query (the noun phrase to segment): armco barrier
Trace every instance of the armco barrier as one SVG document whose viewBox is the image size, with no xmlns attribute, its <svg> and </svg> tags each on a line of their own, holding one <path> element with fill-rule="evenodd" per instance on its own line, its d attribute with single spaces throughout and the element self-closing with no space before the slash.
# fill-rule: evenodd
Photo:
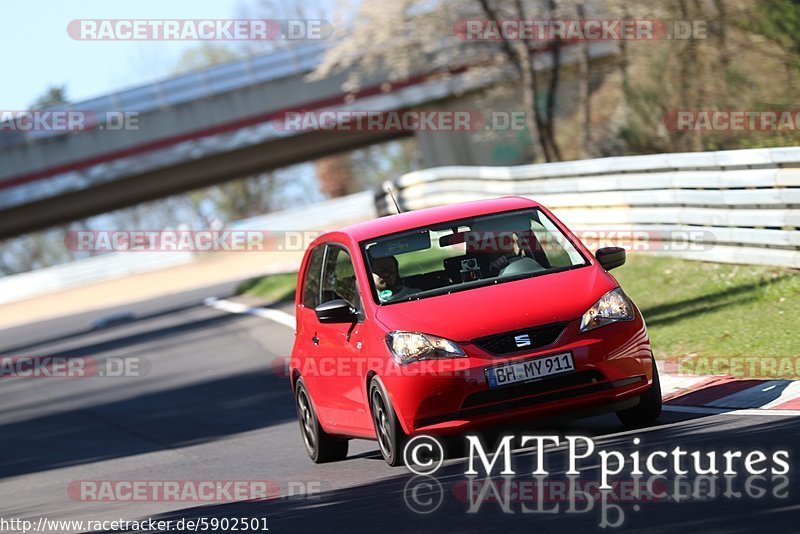
<svg viewBox="0 0 800 534">
<path fill-rule="evenodd" d="M 569 226 L 586 230 L 639 230 L 661 232 L 686 232 L 702 230 L 705 245 L 697 250 L 672 251 L 668 253 L 691 259 L 710 261 L 800 267 L 800 147 L 623 157 L 510 167 L 440 167 L 406 174 L 392 183 L 403 209 L 417 209 L 456 202 L 508 195 L 531 197 L 552 208 Z M 0 304 L 121 276 L 140 273 L 191 261 L 191 253 L 157 253 L 109 254 L 22 274 L 0 278 Z M 335 227 L 395 212 L 386 194 L 367 191 L 302 207 L 289 209 L 233 223 L 230 228 L 269 230 L 311 230 Z M 273 272 L 268 263 L 263 272 Z"/>
<path fill-rule="evenodd" d="M 658 232 L 669 235 L 702 235 L 702 242 L 681 251 L 677 244 L 666 253 L 694 260 L 800 267 L 800 147 L 781 148 L 621 157 L 510 167 L 440 167 L 406 174 L 391 184 L 402 208 L 412 210 L 444 204 L 507 195 L 519 195 L 532 198 L 549 207 L 571 227 L 602 232 L 614 230 Z M 383 192 L 376 196 L 377 209 L 380 214 L 394 213 L 393 203 Z"/>
<path fill-rule="evenodd" d="M 107 280 L 150 271 L 191 262 L 192 253 L 176 252 L 142 252 L 132 253 L 118 252 L 79 260 L 34 271 L 0 278 L 0 304 L 16 301 L 39 295 Z"/>
</svg>

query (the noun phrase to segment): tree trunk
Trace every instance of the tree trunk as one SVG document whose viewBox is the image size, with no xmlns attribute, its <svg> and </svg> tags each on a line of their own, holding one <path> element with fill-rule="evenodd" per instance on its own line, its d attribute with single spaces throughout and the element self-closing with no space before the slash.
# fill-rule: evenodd
<svg viewBox="0 0 800 534">
<path fill-rule="evenodd" d="M 533 53 L 528 43 L 522 41 L 512 44 L 504 39 L 501 43 L 503 52 L 518 72 L 522 83 L 523 101 L 526 111 L 526 124 L 532 136 L 536 135 L 540 154 L 546 162 L 559 161 L 558 149 L 554 147 L 552 132 L 552 124 L 549 129 L 546 117 L 542 117 L 536 105 L 536 100 L 538 88 L 538 79 L 535 67 Z M 488 20 L 499 20 L 497 13 L 488 0 L 478 0 Z M 520 0 L 515 0 L 516 17 L 520 20 L 526 19 L 524 9 Z"/>
<path fill-rule="evenodd" d="M 582 114 L 581 134 L 581 158 L 590 158 L 593 152 L 591 146 L 591 113 L 590 62 L 591 58 L 590 55 L 589 42 L 584 40 L 579 61 L 579 108 Z M 580 2 L 577 7 L 578 18 L 582 20 L 586 19 L 584 2 Z"/>
<path fill-rule="evenodd" d="M 558 87 L 561 62 L 561 44 L 560 40 L 554 40 L 551 45 L 551 63 L 550 76 L 546 104 L 546 115 L 545 120 L 548 143 L 553 157 L 553 161 L 560 161 L 562 157 L 556 141 L 555 132 L 555 103 Z M 558 5 L 557 0 L 549 0 L 550 19 L 554 19 L 558 17 Z"/>
</svg>

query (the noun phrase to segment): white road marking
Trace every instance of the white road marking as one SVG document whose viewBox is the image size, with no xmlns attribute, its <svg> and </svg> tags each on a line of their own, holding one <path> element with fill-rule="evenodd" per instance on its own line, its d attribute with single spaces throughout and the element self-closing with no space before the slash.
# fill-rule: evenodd
<svg viewBox="0 0 800 534">
<path fill-rule="evenodd" d="M 760 408 L 750 409 L 729 409 L 706 406 L 693 406 L 663 405 L 663 411 L 700 414 L 723 415 L 746 416 L 800 416 L 800 410 L 772 410 Z"/>
<path fill-rule="evenodd" d="M 204 300 L 204 305 L 217 309 L 231 313 L 238 314 L 246 314 L 253 315 L 268 319 L 293 329 L 296 329 L 296 321 L 294 316 L 285 312 L 276 309 L 266 308 L 255 308 L 239 303 L 227 300 L 212 297 Z"/>
<path fill-rule="evenodd" d="M 800 381 L 795 380 L 787 387 L 783 390 L 778 398 L 762 407 L 768 409 L 786 403 L 795 399 L 800 398 Z"/>
<path fill-rule="evenodd" d="M 774 380 L 772 381 L 765 381 L 709 402 L 705 405 L 712 407 L 747 409 L 748 408 L 759 408 L 769 403 L 779 396 L 779 392 L 769 393 L 773 388 L 778 387 L 785 389 L 791 382 L 787 380 Z"/>
</svg>

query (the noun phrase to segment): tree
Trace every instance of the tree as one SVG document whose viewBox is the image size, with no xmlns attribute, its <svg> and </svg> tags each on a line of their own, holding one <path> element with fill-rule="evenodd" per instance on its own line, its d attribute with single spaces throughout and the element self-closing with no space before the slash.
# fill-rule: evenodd
<svg viewBox="0 0 800 534">
<path fill-rule="evenodd" d="M 64 247 L 63 240 L 65 228 L 59 227 L 53 229 L 37 232 L 0 242 L 0 275 L 8 275 L 32 270 L 72 259 L 72 253 Z M 66 85 L 48 87 L 43 94 L 36 98 L 29 107 L 34 110 L 57 107 L 69 103 L 66 94 Z"/>
<path fill-rule="evenodd" d="M 68 103 L 68 99 L 66 95 L 66 86 L 62 85 L 60 86 L 51 86 L 30 105 L 31 109 L 36 110 L 47 108 L 60 106 Z"/>
<path fill-rule="evenodd" d="M 629 16 L 673 20 L 706 22 L 706 34 L 696 38 L 624 43 L 623 101 L 626 112 L 618 133 L 625 145 L 625 152 L 632 154 L 683 151 L 715 150 L 796 144 L 796 136 L 783 132 L 674 132 L 665 128 L 664 115 L 674 110 L 752 110 L 790 108 L 796 105 L 796 96 L 792 90 L 798 79 L 798 52 L 793 48 L 800 30 L 791 30 L 800 18 L 800 6 L 795 2 L 772 0 L 757 3 L 746 0 L 716 0 L 712 2 L 677 0 L 658 2 L 648 0 L 635 6 L 620 3 L 615 6 L 619 13 L 635 9 Z M 785 79 L 776 80 L 776 74 L 785 74 Z"/>
<path fill-rule="evenodd" d="M 173 74 L 181 74 L 201 69 L 220 63 L 233 60 L 242 56 L 230 47 L 213 43 L 203 43 L 201 45 L 187 49 L 181 55 L 176 65 L 173 70 Z"/>
<path fill-rule="evenodd" d="M 293 0 L 251 0 L 249 4 L 244 4 L 239 7 L 239 18 L 247 18 L 268 19 L 278 21 L 290 19 L 297 20 L 324 20 L 329 21 L 333 15 L 332 11 L 333 0 L 303 0 L 302 2 Z M 301 41 L 275 39 L 263 41 L 246 41 L 242 43 L 242 49 L 248 54 L 259 54 L 282 48 L 286 48 L 303 43 Z"/>
<path fill-rule="evenodd" d="M 339 154 L 318 159 L 315 163 L 315 169 L 319 182 L 322 193 L 327 197 L 333 198 L 343 196 L 355 192 L 358 188 L 354 175 L 353 164 L 352 160 L 349 154 Z"/>
<path fill-rule="evenodd" d="M 502 37 L 499 41 L 463 42 L 453 32 L 457 22 L 469 19 L 488 20 L 550 18 L 561 16 L 565 12 L 562 0 L 548 0 L 541 2 L 526 0 L 442 0 L 435 2 L 424 0 L 398 0 L 391 2 L 376 0 L 362 0 L 355 15 L 348 19 L 348 33 L 329 51 L 312 77 L 319 79 L 350 68 L 350 74 L 343 89 L 355 92 L 368 76 L 379 71 L 385 73 L 391 82 L 407 78 L 415 71 L 426 70 L 433 74 L 448 75 L 459 67 L 470 67 L 469 75 L 475 78 L 490 77 L 496 78 L 510 70 L 521 83 L 528 130 L 537 137 L 541 158 L 547 161 L 561 160 L 561 151 L 556 139 L 556 97 L 560 78 L 562 43 L 558 40 L 543 42 L 509 41 Z M 541 72 L 543 54 L 548 56 L 549 68 L 546 74 Z"/>
</svg>

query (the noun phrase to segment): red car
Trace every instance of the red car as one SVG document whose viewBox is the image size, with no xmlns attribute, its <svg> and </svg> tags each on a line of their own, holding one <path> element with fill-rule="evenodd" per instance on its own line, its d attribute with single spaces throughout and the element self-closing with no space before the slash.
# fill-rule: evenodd
<svg viewBox="0 0 800 534">
<path fill-rule="evenodd" d="M 392 466 L 401 463 L 403 445 L 410 436 L 421 433 L 447 435 L 499 425 L 559 417 L 576 418 L 612 411 L 627 425 L 646 425 L 661 414 L 661 391 L 646 327 L 639 310 L 607 271 L 625 263 L 625 249 L 613 247 L 600 249 L 593 255 L 548 209 L 526 198 L 508 197 L 419 210 L 361 223 L 322 235 L 311 244 L 303 259 L 296 300 L 297 331 L 289 368 L 302 435 L 309 456 L 315 463 L 346 458 L 349 438 L 377 439 L 383 458 Z"/>
</svg>

